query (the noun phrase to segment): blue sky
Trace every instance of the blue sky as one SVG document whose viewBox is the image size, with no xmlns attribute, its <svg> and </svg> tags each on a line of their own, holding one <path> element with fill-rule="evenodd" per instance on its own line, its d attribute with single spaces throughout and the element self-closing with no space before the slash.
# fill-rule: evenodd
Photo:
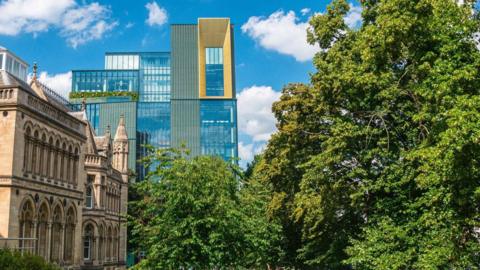
<svg viewBox="0 0 480 270">
<path fill-rule="evenodd" d="M 9 49 L 29 63 L 37 62 L 42 73 L 41 79 L 54 89 L 65 95 L 70 87 L 70 76 L 68 72 L 73 69 L 90 69 L 103 68 L 104 56 L 105 51 L 170 51 L 170 33 L 169 24 L 180 23 L 196 23 L 198 17 L 229 17 L 235 26 L 235 46 L 237 90 L 239 117 L 240 156 L 246 161 L 250 160 L 256 152 L 260 151 L 271 133 L 275 130 L 273 117 L 270 111 L 271 103 L 279 97 L 278 93 L 285 84 L 292 82 L 308 82 L 310 72 L 314 71 L 311 58 L 317 49 L 307 44 L 305 40 L 305 30 L 309 16 L 324 11 L 329 0 L 248 0 L 236 1 L 214 0 L 176 0 L 136 1 L 118 0 L 112 1 L 56 0 L 0 0 L 0 45 Z M 347 23 L 354 26 L 360 23 L 360 8 L 354 4 L 352 11 L 346 18 Z"/>
</svg>

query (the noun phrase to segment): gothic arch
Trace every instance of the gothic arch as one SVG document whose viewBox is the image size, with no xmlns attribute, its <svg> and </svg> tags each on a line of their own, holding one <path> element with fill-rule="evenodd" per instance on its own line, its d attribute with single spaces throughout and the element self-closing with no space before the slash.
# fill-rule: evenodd
<svg viewBox="0 0 480 270">
<path fill-rule="evenodd" d="M 71 204 L 66 212 L 65 225 L 65 230 L 64 253 L 64 261 L 68 263 L 69 263 L 73 262 L 75 246 L 75 231 L 77 220 L 77 214 L 75 206 Z"/>
<path fill-rule="evenodd" d="M 50 207 L 48 201 L 44 199 L 39 205 L 37 212 L 37 230 L 36 234 L 37 242 L 37 254 L 42 257 L 47 259 L 48 252 L 47 254 L 48 247 L 48 233 L 50 221 Z"/>
<path fill-rule="evenodd" d="M 33 198 L 28 194 L 23 200 L 20 205 L 19 218 L 19 246 L 23 251 L 28 252 L 34 252 L 35 242 L 31 238 L 35 237 L 34 225 L 35 211 L 35 204 Z"/>
<path fill-rule="evenodd" d="M 23 128 L 25 130 L 28 128 L 30 128 L 31 131 L 33 128 L 33 124 L 30 120 L 26 120 L 24 125 Z"/>
<path fill-rule="evenodd" d="M 64 212 L 61 202 L 57 201 L 52 208 L 53 209 L 52 214 L 52 221 L 51 244 L 51 261 L 59 263 L 61 258 L 62 258 L 61 254 L 63 241 L 64 225 Z"/>
<path fill-rule="evenodd" d="M 94 253 L 95 247 L 95 242 L 94 240 L 97 234 L 96 229 L 95 223 L 91 221 L 87 221 L 86 223 L 85 221 L 82 230 L 83 242 L 82 240 L 83 246 L 83 257 L 85 261 L 91 261 L 95 259 L 95 251 Z"/>
</svg>

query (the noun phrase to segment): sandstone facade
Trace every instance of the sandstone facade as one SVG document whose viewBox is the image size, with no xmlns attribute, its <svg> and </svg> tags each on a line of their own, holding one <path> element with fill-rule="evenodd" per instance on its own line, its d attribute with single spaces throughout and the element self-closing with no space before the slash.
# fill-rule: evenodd
<svg viewBox="0 0 480 270">
<path fill-rule="evenodd" d="M 6 247 L 37 254 L 67 269 L 125 269 L 127 232 L 124 215 L 127 210 L 128 178 L 128 139 L 123 118 L 119 119 L 120 123 L 113 140 L 108 130 L 103 136 L 97 136 L 86 119 L 84 111 L 72 112 L 46 87 L 39 82 L 35 76 L 29 85 L 5 71 L 0 71 L 0 247 Z"/>
</svg>

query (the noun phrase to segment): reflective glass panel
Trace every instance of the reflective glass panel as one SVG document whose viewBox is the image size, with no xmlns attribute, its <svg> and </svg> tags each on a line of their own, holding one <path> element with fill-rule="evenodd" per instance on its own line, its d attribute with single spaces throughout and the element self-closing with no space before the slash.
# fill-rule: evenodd
<svg viewBox="0 0 480 270">
<path fill-rule="evenodd" d="M 202 100 L 200 106 L 201 128 L 201 153 L 204 155 L 217 155 L 228 161 L 238 156 L 237 149 L 237 134 L 236 111 L 236 101 L 232 100 Z"/>
<path fill-rule="evenodd" d="M 206 73 L 206 96 L 224 96 L 224 79 L 223 72 L 224 74 L 223 57 L 223 48 L 206 48 L 206 67 L 205 65 Z"/>
<path fill-rule="evenodd" d="M 171 132 L 170 115 L 170 102 L 139 102 L 137 109 L 137 160 L 146 156 L 147 152 L 145 145 L 151 145 L 155 147 L 165 148 L 170 146 L 170 136 Z M 142 164 L 137 164 L 137 172 L 140 178 L 142 180 L 148 171 L 148 168 L 143 167 Z"/>
<path fill-rule="evenodd" d="M 114 91 L 123 91 L 136 92 L 139 90 L 138 71 L 134 70 L 101 70 L 97 71 L 73 71 L 72 78 L 72 87 L 74 92 L 91 92 Z"/>
<path fill-rule="evenodd" d="M 170 99 L 171 70 L 170 65 L 170 53 L 142 53 L 140 63 L 140 79 L 141 83 L 140 88 L 140 101 L 149 102 L 169 101 Z"/>
</svg>

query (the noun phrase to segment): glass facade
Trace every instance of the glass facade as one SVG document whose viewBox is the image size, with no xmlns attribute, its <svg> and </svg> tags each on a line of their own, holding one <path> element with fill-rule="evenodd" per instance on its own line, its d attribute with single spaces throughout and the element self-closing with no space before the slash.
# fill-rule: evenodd
<svg viewBox="0 0 480 270">
<path fill-rule="evenodd" d="M 18 78 L 24 81 L 27 81 L 27 70 L 28 66 L 20 61 L 15 57 L 11 55 L 7 52 L 3 53 L 0 53 L 0 69 L 4 69 Z"/>
<path fill-rule="evenodd" d="M 86 114 L 89 121 L 95 131 L 96 134 L 99 134 L 100 123 L 99 120 L 100 108 L 100 104 L 92 103 L 88 104 L 86 104 Z"/>
<path fill-rule="evenodd" d="M 206 52 L 206 64 L 205 68 L 206 72 L 206 96 L 224 96 L 224 77 L 223 54 L 223 48 L 205 48 Z"/>
<path fill-rule="evenodd" d="M 137 106 L 137 160 L 146 157 L 147 151 L 146 145 L 150 145 L 155 147 L 164 148 L 170 147 L 171 131 L 171 113 L 170 102 L 139 102 Z M 148 172 L 148 168 L 143 167 L 142 164 L 137 164 L 137 173 L 141 180 Z"/>
<path fill-rule="evenodd" d="M 140 64 L 140 79 L 141 83 L 140 94 L 140 101 L 149 102 L 157 102 L 162 101 L 166 102 L 170 101 L 170 77 L 171 79 L 170 70 L 170 53 L 141 53 Z"/>
<path fill-rule="evenodd" d="M 138 70 L 139 68 L 139 54 L 133 54 L 113 53 L 107 53 L 105 57 L 105 69 L 108 70 Z"/>
<path fill-rule="evenodd" d="M 136 171 L 138 181 L 144 179 L 150 170 L 137 161 L 143 158 L 148 152 L 147 144 L 159 148 L 178 147 L 185 144 L 190 150 L 192 155 L 214 155 L 235 163 L 238 156 L 237 135 L 237 113 L 235 95 L 234 66 L 233 55 L 224 55 L 225 40 L 211 40 L 201 44 L 201 38 L 209 39 L 208 31 L 214 31 L 207 27 L 200 32 L 200 25 L 173 25 L 171 35 L 172 52 L 106 53 L 104 70 L 95 70 L 73 71 L 72 80 L 72 92 L 85 92 L 134 91 L 138 93 L 138 99 L 105 96 L 88 98 L 86 108 L 88 117 L 97 134 L 104 134 L 107 123 L 114 132 L 119 115 L 124 114 L 130 143 L 129 168 Z M 228 20 L 211 20 L 213 24 L 222 26 L 214 29 L 230 27 Z M 202 55 L 199 50 L 204 50 L 205 66 L 200 68 L 198 55 Z M 232 70 L 232 75 L 224 76 L 225 69 Z M 205 69 L 205 78 L 198 77 Z M 199 45 L 210 44 L 208 48 Z M 75 102 L 80 103 L 79 97 Z M 230 28 L 226 28 L 228 33 Z"/>
<path fill-rule="evenodd" d="M 230 161 L 237 156 L 237 151 L 236 110 L 236 100 L 202 100 L 200 106 L 200 111 L 201 125 L 200 129 L 201 135 L 201 155 L 214 155 L 222 157 L 225 161 Z"/>
<path fill-rule="evenodd" d="M 89 71 L 72 71 L 72 87 L 73 92 L 96 92 L 119 91 L 127 91 L 131 92 L 139 90 L 139 85 L 138 70 L 93 70 Z"/>
</svg>

